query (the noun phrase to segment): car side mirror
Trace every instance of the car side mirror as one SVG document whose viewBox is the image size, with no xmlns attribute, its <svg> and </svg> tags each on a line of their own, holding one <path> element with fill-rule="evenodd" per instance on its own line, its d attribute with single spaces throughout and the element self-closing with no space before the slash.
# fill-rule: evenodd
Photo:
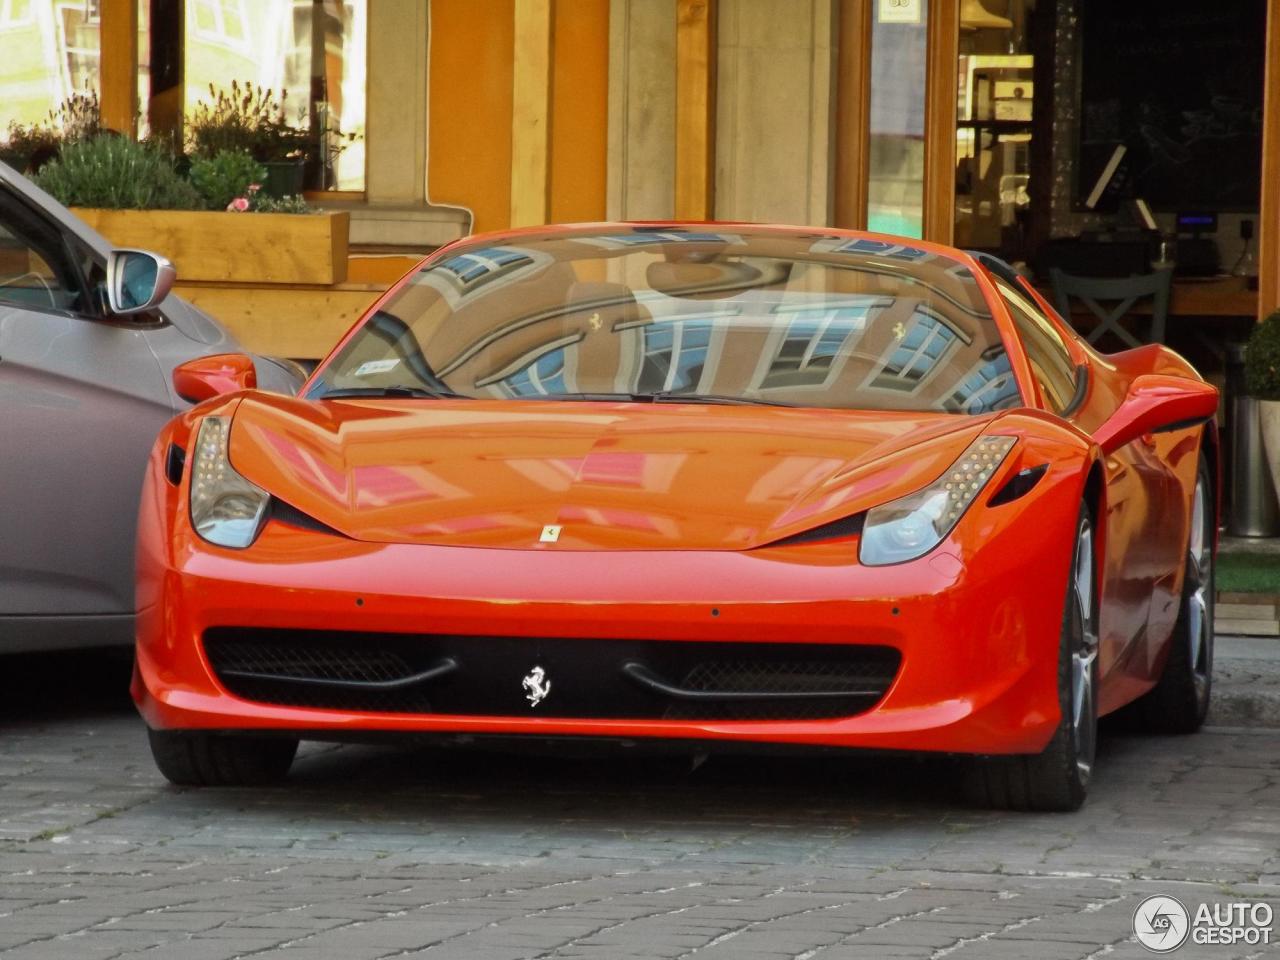
<svg viewBox="0 0 1280 960">
<path fill-rule="evenodd" d="M 110 310 L 115 316 L 130 316 L 151 310 L 164 300 L 171 290 L 176 278 L 176 271 L 170 260 L 148 251 L 129 249 L 115 249 L 109 255 L 107 263 L 107 297 Z"/>
<path fill-rule="evenodd" d="M 1186 378 L 1147 373 L 1134 379 L 1122 404 L 1095 432 L 1095 439 L 1105 454 L 1110 454 L 1132 441 L 1150 433 L 1167 432 L 1192 426 L 1210 419 L 1216 414 L 1219 398 L 1218 390 L 1210 384 Z"/>
<path fill-rule="evenodd" d="M 194 404 L 221 395 L 256 388 L 257 379 L 254 361 L 248 356 L 241 354 L 221 354 L 196 358 L 175 367 L 172 374 L 173 385 L 176 393 L 183 399 Z"/>
</svg>

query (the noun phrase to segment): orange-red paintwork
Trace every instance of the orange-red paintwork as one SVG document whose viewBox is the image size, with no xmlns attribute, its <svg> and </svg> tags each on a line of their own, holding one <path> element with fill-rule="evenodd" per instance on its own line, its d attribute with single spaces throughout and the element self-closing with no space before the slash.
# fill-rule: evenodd
<svg viewBox="0 0 1280 960">
<path fill-rule="evenodd" d="M 173 382 L 176 394 L 189 402 L 196 403 L 233 391 L 255 389 L 257 385 L 256 369 L 251 358 L 241 354 L 220 354 L 194 359 L 176 367 L 173 372 Z"/>
<path fill-rule="evenodd" d="M 1189 503 L 1202 447 L 1216 459 L 1215 434 L 1198 422 L 1157 433 L 1154 428 L 1207 415 L 1216 397 L 1180 357 L 1157 345 L 1103 358 L 1062 328 L 1077 361 L 1090 367 L 1088 393 L 1068 421 L 1046 412 L 1011 324 L 982 267 L 956 250 L 911 243 L 958 258 L 977 274 L 1002 330 L 1026 406 L 982 417 L 759 407 L 520 401 L 306 401 L 246 391 L 210 400 L 173 420 L 160 436 L 148 466 L 140 514 L 136 702 L 153 728 L 283 728 L 318 737 L 364 730 L 726 739 L 973 753 L 1035 752 L 1043 748 L 1059 721 L 1056 675 L 1065 590 L 1079 504 L 1087 497 L 1098 517 L 1101 711 L 1107 713 L 1150 688 L 1159 675 L 1176 614 L 1189 526 Z M 240 700 L 221 687 L 204 660 L 198 638 L 207 627 L 222 625 L 555 637 L 889 644 L 903 651 L 901 673 L 879 706 L 853 718 L 811 721 L 644 721 L 382 714 L 274 706 Z M 981 433 L 1016 436 L 1019 442 L 983 494 L 939 547 L 917 560 L 888 567 L 860 566 L 856 539 L 771 546 L 782 538 L 896 498 L 932 481 Z M 240 552 L 212 546 L 194 534 L 187 516 L 188 476 L 175 486 L 164 477 L 169 444 L 187 448 L 199 418 L 211 414 L 234 416 L 229 455 L 240 473 L 346 537 L 269 522 L 254 547 Z M 1048 470 L 1030 494 L 990 508 L 985 500 L 1017 471 L 1044 463 Z M 536 542 L 545 524 L 564 524 L 559 543 Z"/>
</svg>

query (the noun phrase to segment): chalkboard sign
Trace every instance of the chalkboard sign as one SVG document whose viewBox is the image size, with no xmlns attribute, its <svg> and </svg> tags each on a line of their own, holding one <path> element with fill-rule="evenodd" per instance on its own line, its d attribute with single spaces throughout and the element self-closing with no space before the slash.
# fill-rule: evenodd
<svg viewBox="0 0 1280 960">
<path fill-rule="evenodd" d="M 1080 132 L 1075 195 L 1081 205 L 1118 144 L 1127 145 L 1125 195 L 1145 198 L 1155 209 L 1257 210 L 1259 203 L 1266 0 L 1080 0 L 1082 41 L 1080 67 Z"/>
</svg>

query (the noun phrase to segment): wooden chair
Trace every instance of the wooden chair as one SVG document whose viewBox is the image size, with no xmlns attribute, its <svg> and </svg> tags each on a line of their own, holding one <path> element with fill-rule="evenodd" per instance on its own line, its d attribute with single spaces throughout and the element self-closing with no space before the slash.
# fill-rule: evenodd
<svg viewBox="0 0 1280 960">
<path fill-rule="evenodd" d="M 1063 318 L 1071 322 L 1071 297 L 1081 300 L 1100 322 L 1086 337 L 1092 345 L 1108 331 L 1135 348 L 1142 343 L 1119 323 L 1140 299 L 1152 298 L 1149 333 L 1149 342 L 1164 343 L 1171 291 L 1172 269 L 1162 269 L 1149 274 L 1118 278 L 1081 277 L 1068 274 L 1057 268 L 1051 268 L 1051 280 L 1057 309 Z"/>
</svg>

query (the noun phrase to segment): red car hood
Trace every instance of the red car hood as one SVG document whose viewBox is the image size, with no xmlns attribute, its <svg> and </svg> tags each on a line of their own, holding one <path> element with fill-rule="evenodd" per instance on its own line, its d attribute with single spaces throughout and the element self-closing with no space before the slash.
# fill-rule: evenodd
<svg viewBox="0 0 1280 960">
<path fill-rule="evenodd" d="M 918 489 L 940 475 L 990 419 L 931 413 L 856 412 L 759 406 L 518 401 L 374 400 L 316 402 L 259 394 L 246 397 L 236 409 L 229 453 L 236 470 L 284 501 L 350 537 L 370 541 L 533 549 L 744 549 L 775 541 Z M 545 525 L 561 527 L 556 542 L 540 542 Z"/>
</svg>

